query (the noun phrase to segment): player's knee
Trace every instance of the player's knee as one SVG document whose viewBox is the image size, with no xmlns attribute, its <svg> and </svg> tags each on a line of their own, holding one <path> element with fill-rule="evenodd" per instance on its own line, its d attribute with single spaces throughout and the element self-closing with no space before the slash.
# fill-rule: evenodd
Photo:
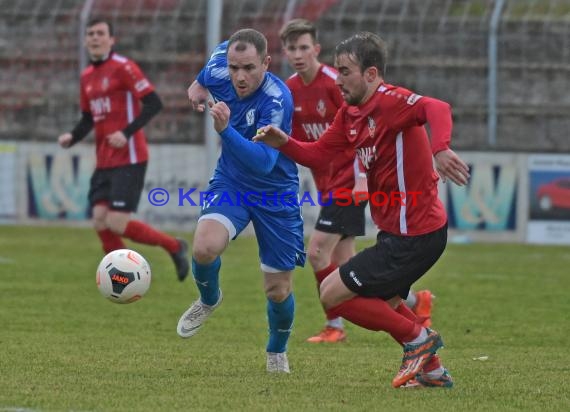
<svg viewBox="0 0 570 412">
<path fill-rule="evenodd" d="M 92 225 L 95 230 L 99 232 L 104 230 L 107 229 L 106 223 L 104 218 L 98 218 L 94 216 L 92 220 Z"/>
<path fill-rule="evenodd" d="M 312 268 L 313 268 L 317 270 L 320 270 L 316 268 L 322 268 L 328 266 L 327 263 L 328 263 L 325 258 L 321 255 L 317 254 L 313 254 L 309 253 L 308 258 Z"/>
<path fill-rule="evenodd" d="M 106 220 L 106 212 L 104 209 L 98 208 L 94 208 L 92 214 L 92 222 L 93 228 L 97 231 L 102 231 L 106 229 L 107 229 Z"/>
<path fill-rule="evenodd" d="M 120 226 L 114 222 L 112 221 L 107 221 L 106 225 L 109 230 L 115 234 L 120 235 L 124 234 L 123 233 Z"/>
<path fill-rule="evenodd" d="M 276 284 L 272 285 L 266 285 L 265 292 L 267 299 L 277 303 L 283 302 L 291 293 L 291 289 L 290 285 L 282 284 Z"/>
<path fill-rule="evenodd" d="M 109 212 L 106 216 L 105 221 L 106 227 L 114 233 L 119 235 L 123 235 L 126 229 L 129 219 L 129 214 L 125 213 Z"/>
<path fill-rule="evenodd" d="M 194 242 L 192 255 L 195 261 L 200 264 L 208 264 L 214 261 L 219 254 L 218 248 L 214 247 L 214 246 L 206 242 Z"/>
<path fill-rule="evenodd" d="M 317 245 L 311 245 L 307 253 L 308 257 L 310 263 L 313 268 L 323 268 L 329 265 L 330 261 L 330 254 Z"/>
<path fill-rule="evenodd" d="M 115 219 L 109 214 L 108 213 L 105 220 L 105 224 L 109 230 L 116 234 L 121 234 L 119 231 L 119 225 L 116 219 Z"/>
<path fill-rule="evenodd" d="M 387 301 L 391 308 L 395 309 L 402 303 L 402 299 L 400 296 L 396 296 L 388 300 Z"/>
<path fill-rule="evenodd" d="M 341 303 L 338 298 L 337 294 L 334 292 L 334 288 L 328 286 L 326 281 L 321 284 L 319 297 L 322 305 L 325 310 L 328 310 L 336 306 Z"/>
<path fill-rule="evenodd" d="M 332 298 L 331 294 L 326 291 L 326 289 L 321 288 L 320 293 L 320 300 L 323 307 L 326 310 L 330 309 L 335 306 L 334 301 Z"/>
</svg>

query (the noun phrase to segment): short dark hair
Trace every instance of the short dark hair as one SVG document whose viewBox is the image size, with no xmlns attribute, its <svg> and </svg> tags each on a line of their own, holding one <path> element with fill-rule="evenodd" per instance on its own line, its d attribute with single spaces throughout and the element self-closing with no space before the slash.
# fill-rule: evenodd
<svg viewBox="0 0 570 412">
<path fill-rule="evenodd" d="M 361 72 L 370 67 L 376 67 L 383 78 L 384 78 L 387 59 L 387 48 L 386 44 L 382 38 L 374 33 L 366 32 L 360 32 L 344 40 L 337 45 L 335 49 L 335 56 L 346 54 L 353 57 L 353 61 L 359 65 Z"/>
<path fill-rule="evenodd" d="M 111 22 L 102 18 L 91 18 L 87 24 L 86 28 L 90 28 L 95 25 L 102 23 L 106 24 L 108 27 L 110 36 L 114 36 L 114 31 L 113 26 Z"/>
<path fill-rule="evenodd" d="M 261 57 L 262 61 L 266 57 L 267 53 L 267 40 L 265 36 L 257 30 L 248 28 L 239 30 L 232 35 L 229 40 L 228 45 L 228 51 L 232 45 L 236 42 L 236 51 L 244 51 L 247 44 L 252 44 L 256 48 L 257 54 Z"/>
<path fill-rule="evenodd" d="M 279 33 L 280 38 L 283 45 L 288 41 L 295 41 L 301 36 L 308 33 L 311 37 L 314 43 L 317 43 L 317 30 L 315 25 L 311 21 L 304 19 L 298 18 L 300 19 L 294 19 L 285 24 L 282 28 Z"/>
</svg>

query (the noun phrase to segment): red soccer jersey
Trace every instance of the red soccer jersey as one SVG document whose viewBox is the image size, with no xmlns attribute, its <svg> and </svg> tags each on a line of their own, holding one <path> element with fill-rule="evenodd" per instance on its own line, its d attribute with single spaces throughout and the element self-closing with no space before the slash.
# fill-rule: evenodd
<svg viewBox="0 0 570 412">
<path fill-rule="evenodd" d="M 305 142 L 316 141 L 332 123 L 338 109 L 343 105 L 344 101 L 335 82 L 337 71 L 328 65 L 321 65 L 314 80 L 309 84 L 305 84 L 300 76 L 296 73 L 289 78 L 286 83 L 292 93 L 294 102 L 294 110 L 292 126 L 292 137 L 297 140 Z M 329 194 L 340 188 L 353 189 L 355 182 L 355 173 L 359 172 L 354 150 L 348 147 L 347 150 L 337 153 L 334 157 L 326 159 L 327 168 L 319 169 L 311 169 L 317 190 L 322 194 L 322 199 L 326 202 L 329 198 Z"/>
<path fill-rule="evenodd" d="M 145 136 L 141 128 L 129 138 L 127 145 L 119 149 L 111 147 L 108 143 L 106 136 L 114 132 L 122 130 L 140 114 L 140 99 L 154 90 L 153 86 L 146 78 L 136 63 L 113 52 L 108 59 L 100 64 L 88 66 L 81 75 L 81 111 L 91 113 L 94 122 L 96 149 L 96 169 L 109 168 L 144 162 L 148 161 L 148 150 Z"/>
<path fill-rule="evenodd" d="M 291 139 L 279 149 L 303 165 L 316 167 L 326 159 L 330 159 L 339 150 L 351 147 L 356 151 L 367 172 L 372 217 L 379 229 L 393 234 L 404 235 L 420 235 L 440 229 L 447 221 L 445 209 L 438 196 L 437 188 L 438 176 L 433 167 L 432 155 L 449 147 L 451 132 L 451 111 L 448 104 L 439 100 L 414 94 L 408 90 L 383 83 L 368 101 L 357 107 L 344 104 L 338 112 L 333 123 L 318 142 L 306 147 L 307 143 L 298 143 Z M 431 146 L 424 126 L 426 122 L 431 126 Z"/>
</svg>

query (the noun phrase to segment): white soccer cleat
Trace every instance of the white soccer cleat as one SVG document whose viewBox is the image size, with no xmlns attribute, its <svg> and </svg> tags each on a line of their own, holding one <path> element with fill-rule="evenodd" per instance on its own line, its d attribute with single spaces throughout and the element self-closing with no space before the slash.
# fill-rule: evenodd
<svg viewBox="0 0 570 412">
<path fill-rule="evenodd" d="M 286 352 L 280 353 L 267 352 L 267 372 L 272 373 L 290 373 L 289 363 Z"/>
<path fill-rule="evenodd" d="M 222 302 L 222 293 L 220 289 L 218 302 L 212 306 L 202 303 L 200 298 L 193 303 L 184 313 L 178 321 L 177 330 L 178 335 L 183 338 L 188 338 L 196 334 L 202 326 L 203 324 L 212 313 Z"/>
</svg>

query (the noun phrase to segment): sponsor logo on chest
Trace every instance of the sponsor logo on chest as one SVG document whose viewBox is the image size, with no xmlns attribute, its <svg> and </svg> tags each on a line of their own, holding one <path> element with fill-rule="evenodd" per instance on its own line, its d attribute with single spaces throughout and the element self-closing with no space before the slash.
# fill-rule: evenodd
<svg viewBox="0 0 570 412">
<path fill-rule="evenodd" d="M 367 147 L 361 147 L 356 149 L 357 154 L 364 167 L 368 170 L 369 170 L 372 163 L 376 160 L 377 156 L 376 151 L 376 147 L 374 146 L 369 146 Z"/>
<path fill-rule="evenodd" d="M 103 116 L 103 115 L 111 112 L 111 101 L 109 97 L 105 96 L 106 97 L 101 97 L 90 100 L 90 109 L 95 121 L 97 117 Z"/>
<path fill-rule="evenodd" d="M 318 140 L 319 138 L 329 126 L 329 125 L 328 121 L 327 123 L 303 123 L 302 125 L 303 129 L 307 136 L 308 140 Z"/>
</svg>

